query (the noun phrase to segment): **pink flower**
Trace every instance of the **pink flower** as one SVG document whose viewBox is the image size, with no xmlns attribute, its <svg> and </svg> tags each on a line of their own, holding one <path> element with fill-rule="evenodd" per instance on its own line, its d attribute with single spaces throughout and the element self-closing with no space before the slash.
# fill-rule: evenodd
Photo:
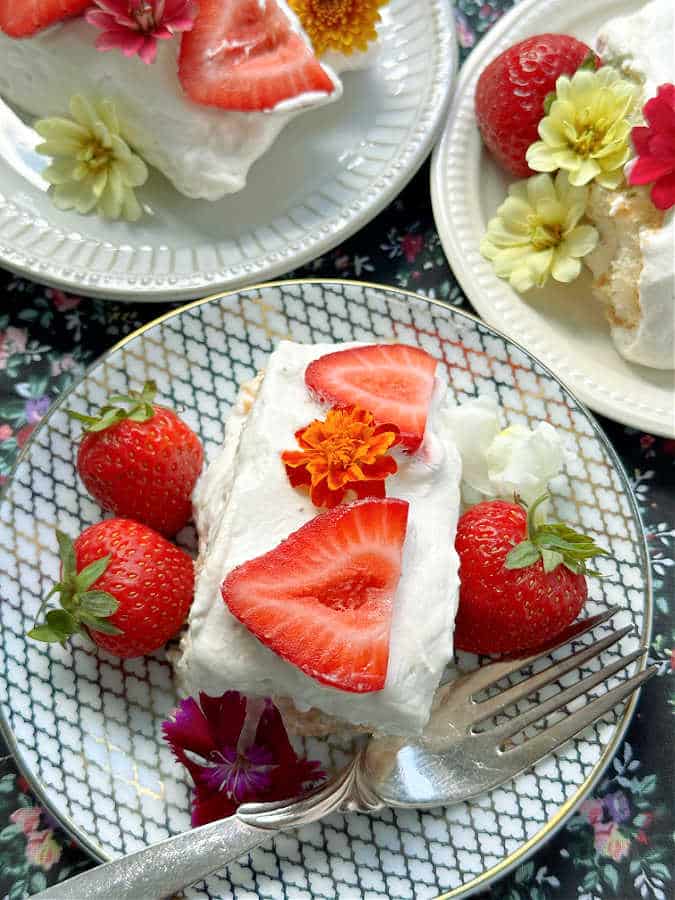
<svg viewBox="0 0 675 900">
<path fill-rule="evenodd" d="M 651 198 L 657 209 L 666 210 L 675 205 L 675 84 L 663 84 L 658 89 L 656 97 L 651 98 L 644 106 L 643 113 L 648 125 L 632 128 L 632 138 L 638 158 L 630 167 L 628 178 L 629 184 L 638 185 L 654 183 L 651 192 Z"/>
<path fill-rule="evenodd" d="M 596 823 L 594 826 L 594 844 L 596 852 L 601 855 L 609 857 L 616 862 L 619 862 L 630 854 L 630 839 L 621 830 L 619 826 L 612 822 L 608 823 Z"/>
<path fill-rule="evenodd" d="M 29 424 L 20 429 L 16 436 L 16 440 L 19 448 L 23 448 L 29 439 L 33 432 L 35 428 L 35 424 Z"/>
<path fill-rule="evenodd" d="M 28 838 L 26 848 L 26 857 L 29 862 L 41 868 L 45 871 L 49 871 L 60 859 L 62 851 L 60 846 L 55 839 L 51 830 L 45 830 L 41 831 L 34 831 Z"/>
<path fill-rule="evenodd" d="M 401 247 L 406 259 L 409 263 L 413 263 L 423 248 L 424 244 L 423 238 L 421 235 L 411 234 L 406 234 L 400 241 Z"/>
<path fill-rule="evenodd" d="M 28 836 L 38 828 L 41 815 L 41 807 L 19 808 L 10 815 L 10 821 L 21 826 L 24 835 Z"/>
<path fill-rule="evenodd" d="M 192 697 L 182 701 L 169 720 L 163 723 L 164 736 L 176 757 L 188 770 L 195 784 L 192 809 L 192 823 L 195 827 L 231 815 L 241 803 L 256 800 L 274 800 L 288 798 L 299 794 L 324 777 L 318 763 L 297 756 L 289 740 L 278 709 L 269 701 L 249 701 L 234 690 L 215 698 L 200 692 L 199 705 Z"/>
<path fill-rule="evenodd" d="M 52 300 L 57 311 L 61 312 L 65 312 L 76 308 L 82 301 L 80 297 L 67 295 L 59 290 L 52 289 L 47 292 L 47 294 Z"/>
<path fill-rule="evenodd" d="M 88 22 L 103 31 L 95 43 L 98 50 L 105 51 L 119 48 L 125 56 L 130 57 L 136 54 L 147 64 L 154 63 L 157 52 L 157 41 L 170 39 L 178 32 L 191 31 L 197 12 L 195 0 L 94 0 L 95 7 L 87 12 L 85 17 Z"/>
<path fill-rule="evenodd" d="M 0 332 L 0 372 L 6 368 L 7 361 L 11 355 L 24 352 L 27 345 L 27 334 L 25 330 L 20 329 L 13 327 L 8 327 L 5 332 Z"/>
<path fill-rule="evenodd" d="M 605 823 L 597 821 L 593 823 L 594 835 L 594 846 L 597 853 L 604 855 L 610 832 L 616 827 L 614 823 L 610 822 Z"/>
<path fill-rule="evenodd" d="M 11 427 L 5 423 L 0 426 L 0 443 L 11 438 L 13 434 Z"/>
<path fill-rule="evenodd" d="M 56 377 L 59 375 L 72 369 L 76 366 L 76 362 L 74 358 L 71 354 L 67 354 L 62 357 L 56 359 L 51 362 L 51 373 L 52 377 Z"/>
<path fill-rule="evenodd" d="M 603 854 L 611 858 L 618 863 L 630 854 L 630 838 L 624 834 L 618 826 L 614 825 L 609 835 Z"/>
<path fill-rule="evenodd" d="M 580 814 L 586 817 L 589 823 L 594 826 L 597 823 L 601 822 L 604 812 L 604 806 L 602 801 L 597 799 L 590 799 L 583 803 L 580 808 Z"/>
</svg>

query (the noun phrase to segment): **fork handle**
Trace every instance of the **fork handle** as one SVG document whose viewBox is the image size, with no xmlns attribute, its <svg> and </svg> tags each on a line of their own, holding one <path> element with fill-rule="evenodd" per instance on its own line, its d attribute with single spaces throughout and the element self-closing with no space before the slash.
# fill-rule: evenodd
<svg viewBox="0 0 675 900">
<path fill-rule="evenodd" d="M 129 855 L 99 866 L 69 880 L 55 885 L 36 895 L 34 900 L 122 900 L 161 900 L 210 875 L 279 833 L 277 829 L 261 829 L 248 824 L 234 815 L 173 837 Z"/>
</svg>

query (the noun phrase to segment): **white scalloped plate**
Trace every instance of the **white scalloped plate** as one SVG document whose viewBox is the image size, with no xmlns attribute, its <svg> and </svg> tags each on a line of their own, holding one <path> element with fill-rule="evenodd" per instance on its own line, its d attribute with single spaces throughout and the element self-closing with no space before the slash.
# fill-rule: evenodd
<svg viewBox="0 0 675 900">
<path fill-rule="evenodd" d="M 530 350 L 594 410 L 620 422 L 656 434 L 675 438 L 675 373 L 629 364 L 615 351 L 601 307 L 591 294 L 591 278 L 586 274 L 571 286 L 556 285 L 521 296 L 496 277 L 490 264 L 481 257 L 478 246 L 489 219 L 505 196 L 509 180 L 482 145 L 474 115 L 473 100 L 478 77 L 489 61 L 511 45 L 533 34 L 544 32 L 566 32 L 590 43 L 606 20 L 635 10 L 635 0 L 596 0 L 578 5 L 567 0 L 523 0 L 488 33 L 463 67 L 442 138 L 434 152 L 431 181 L 434 217 L 449 264 L 469 299 L 484 319 Z"/>
<path fill-rule="evenodd" d="M 0 103 L 0 264 L 39 281 L 89 295 L 149 301 L 188 299 L 283 274 L 334 247 L 364 226 L 398 194 L 426 158 L 442 124 L 455 77 L 457 54 L 451 4 L 446 0 L 394 0 L 382 10 L 381 50 L 369 70 L 344 75 L 345 92 L 341 101 L 299 117 L 286 128 L 269 152 L 254 165 L 246 190 L 214 203 L 186 199 L 155 171 L 138 197 L 153 211 L 136 224 L 106 222 L 97 217 L 60 212 L 53 207 L 37 173 L 44 163 L 31 150 L 30 131 Z"/>
</svg>

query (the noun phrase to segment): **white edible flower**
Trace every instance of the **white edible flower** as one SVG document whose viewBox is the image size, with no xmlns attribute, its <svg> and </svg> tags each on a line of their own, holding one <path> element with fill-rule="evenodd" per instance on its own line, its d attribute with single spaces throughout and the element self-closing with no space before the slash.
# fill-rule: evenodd
<svg viewBox="0 0 675 900">
<path fill-rule="evenodd" d="M 133 189 L 144 184 L 148 176 L 148 170 L 142 159 L 133 152 L 121 136 L 119 120 L 112 99 L 93 101 L 76 94 L 70 101 L 71 119 L 59 117 L 42 119 L 35 123 L 35 130 L 46 140 L 35 149 L 40 153 L 53 159 L 41 175 L 53 186 L 51 191 L 54 203 L 60 209 L 74 209 L 83 215 L 95 209 L 106 218 L 136 221 L 142 212 Z"/>
<path fill-rule="evenodd" d="M 445 408 L 444 413 L 462 460 L 462 500 L 468 506 L 484 500 L 498 498 L 512 500 L 515 493 L 529 504 L 545 493 L 550 480 L 560 473 L 564 465 L 566 453 L 562 436 L 553 426 L 546 422 L 539 422 L 533 430 L 517 423 L 500 430 L 499 408 L 493 397 L 481 396 L 453 408 Z"/>
</svg>

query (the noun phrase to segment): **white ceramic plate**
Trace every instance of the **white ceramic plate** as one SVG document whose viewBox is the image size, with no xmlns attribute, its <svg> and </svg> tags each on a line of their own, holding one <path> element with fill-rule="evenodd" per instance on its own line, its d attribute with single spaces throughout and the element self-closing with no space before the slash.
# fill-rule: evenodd
<svg viewBox="0 0 675 900">
<path fill-rule="evenodd" d="M 90 295 L 148 301 L 187 299 L 283 274 L 336 246 L 365 225 L 397 195 L 426 158 L 442 124 L 455 77 L 457 54 L 451 4 L 446 0 L 393 0 L 382 12 L 381 49 L 371 69 L 344 74 L 345 96 L 338 102 L 299 117 L 286 128 L 268 153 L 253 165 L 246 190 L 214 203 L 185 199 L 156 171 L 138 195 L 153 212 L 136 224 L 110 223 L 96 217 L 60 212 L 51 203 L 37 172 L 45 163 L 29 149 L 32 143 L 21 122 L 5 108 L 0 120 L 0 264 L 42 282 Z"/>
<path fill-rule="evenodd" d="M 675 373 L 629 364 L 615 350 L 602 309 L 591 293 L 591 279 L 587 273 L 570 286 L 555 285 L 521 296 L 496 276 L 490 264 L 480 256 L 479 244 L 488 222 L 506 195 L 509 179 L 494 162 L 481 141 L 474 114 L 474 94 L 478 77 L 487 64 L 507 47 L 533 34 L 552 31 L 569 33 L 591 44 L 600 27 L 611 18 L 636 10 L 636 0 L 594 0 L 590 3 L 572 3 L 567 0 L 524 0 L 502 18 L 475 49 L 462 69 L 443 136 L 433 156 L 431 184 L 434 216 L 447 258 L 466 295 L 484 319 L 529 349 L 595 411 L 621 422 L 658 435 L 675 437 Z"/>
<path fill-rule="evenodd" d="M 203 301 L 169 315 L 132 335 L 98 362 L 48 416 L 22 454 L 0 507 L 0 727 L 41 801 L 97 859 L 114 857 L 189 828 L 189 787 L 186 775 L 161 739 L 161 723 L 178 701 L 165 653 L 126 662 L 104 654 L 78 638 L 70 648 L 39 645 L 26 638 L 41 600 L 58 574 L 54 526 L 75 535 L 102 516 L 77 477 L 75 463 L 78 429 L 63 408 L 95 408 L 108 396 L 155 378 L 164 403 L 176 407 L 201 437 L 210 458 L 222 441 L 223 424 L 240 385 L 264 365 L 269 353 L 283 337 L 303 342 L 397 340 L 425 348 L 442 363 L 457 401 L 481 391 L 497 398 L 509 423 L 529 424 L 544 417 L 557 426 L 574 452 L 554 491 L 556 513 L 576 527 L 583 527 L 614 554 L 605 579 L 592 581 L 586 612 L 591 615 L 616 604 L 621 610 L 594 637 L 632 622 L 636 630 L 605 654 L 605 663 L 649 642 L 651 598 L 645 539 L 629 484 L 611 447 L 592 418 L 546 369 L 506 338 L 458 310 L 401 291 L 341 281 L 287 282 L 248 289 Z M 435 897 L 445 891 L 458 898 L 483 887 L 534 851 L 560 825 L 591 788 L 615 752 L 635 704 L 617 710 L 529 772 L 478 799 L 443 809 L 384 811 L 375 815 L 337 815 L 275 840 L 186 895 L 191 898 L 326 898 L 388 900 Z M 334 741 L 307 741 L 308 754 L 334 767 L 345 762 L 345 748 Z M 475 668 L 477 659 L 463 654 L 460 664 Z M 563 677 L 566 687 L 579 679 L 578 671 Z M 609 686 L 631 674 L 624 670 Z"/>
</svg>

